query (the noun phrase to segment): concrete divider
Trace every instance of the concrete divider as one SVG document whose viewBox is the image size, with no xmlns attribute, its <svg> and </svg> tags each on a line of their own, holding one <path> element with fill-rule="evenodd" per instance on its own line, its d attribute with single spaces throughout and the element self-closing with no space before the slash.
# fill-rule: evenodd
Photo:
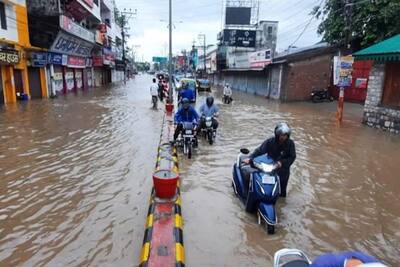
<svg viewBox="0 0 400 267">
<path fill-rule="evenodd" d="M 168 266 L 181 267 L 185 266 L 185 257 L 183 237 L 183 226 L 180 189 L 178 159 L 176 147 L 170 144 L 173 139 L 174 127 L 172 113 L 168 111 L 164 117 L 163 125 L 158 149 L 158 153 L 153 180 L 156 183 L 151 192 L 150 200 L 146 222 L 142 250 L 140 257 L 140 267 L 155 266 Z M 176 188 L 171 189 L 171 184 L 174 184 L 175 179 Z M 173 194 L 170 194 L 172 189 Z"/>
</svg>

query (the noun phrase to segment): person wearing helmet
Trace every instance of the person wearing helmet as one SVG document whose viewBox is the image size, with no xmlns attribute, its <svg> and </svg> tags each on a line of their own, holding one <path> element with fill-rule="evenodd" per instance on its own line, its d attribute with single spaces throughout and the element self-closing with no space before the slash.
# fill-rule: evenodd
<svg viewBox="0 0 400 267">
<path fill-rule="evenodd" d="M 185 98 L 186 98 L 191 102 L 195 102 L 195 93 L 194 89 L 189 88 L 189 84 L 185 82 L 184 84 L 183 82 L 182 89 L 179 91 L 178 96 L 178 102 Z"/>
<path fill-rule="evenodd" d="M 201 129 L 206 127 L 205 125 L 205 121 L 206 117 L 212 117 L 212 127 L 215 129 L 219 128 L 218 127 L 218 121 L 214 118 L 218 116 L 219 109 L 217 105 L 215 104 L 214 103 L 214 99 L 212 96 L 208 96 L 206 99 L 206 103 L 205 103 L 200 107 L 199 112 L 201 118 L 200 121 L 200 127 Z"/>
<path fill-rule="evenodd" d="M 327 253 L 317 257 L 311 265 L 311 267 L 386 267 L 380 261 L 373 257 L 361 252 L 357 252 L 347 251 L 348 252 L 332 253 Z"/>
<path fill-rule="evenodd" d="M 290 139 L 291 131 L 290 127 L 285 123 L 279 123 L 275 128 L 274 132 L 274 136 L 268 139 L 261 144 L 244 162 L 248 164 L 252 161 L 251 160 L 261 155 L 266 154 L 274 160 L 276 164 L 277 173 L 280 179 L 281 191 L 280 197 L 286 197 L 287 191 L 287 186 L 290 174 L 290 168 L 296 158 L 296 153 L 294 141 Z M 246 179 L 251 175 L 249 173 Z"/>
<path fill-rule="evenodd" d="M 174 140 L 176 140 L 183 129 L 183 122 L 190 122 L 196 124 L 198 123 L 199 117 L 198 113 L 196 111 L 190 104 L 190 103 L 189 99 L 185 98 L 183 98 L 181 102 L 181 108 L 179 108 L 175 115 L 174 119 L 174 123 L 177 125 L 175 131 L 174 136 Z"/>
</svg>

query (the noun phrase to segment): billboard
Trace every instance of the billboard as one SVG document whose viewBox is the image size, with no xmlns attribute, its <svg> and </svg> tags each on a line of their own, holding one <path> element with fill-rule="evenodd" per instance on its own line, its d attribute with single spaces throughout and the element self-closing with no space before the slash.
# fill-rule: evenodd
<svg viewBox="0 0 400 267">
<path fill-rule="evenodd" d="M 252 53 L 249 56 L 250 67 L 253 69 L 262 69 L 267 65 L 272 63 L 272 61 L 271 50 L 269 49 L 265 50 L 263 50 Z"/>
<path fill-rule="evenodd" d="M 223 45 L 229 46 L 240 47 L 248 47 L 253 48 L 255 47 L 256 37 L 256 31 L 252 30 L 244 30 L 228 29 L 224 29 L 223 32 L 223 36 L 222 41 Z"/>
<path fill-rule="evenodd" d="M 251 7 L 226 7 L 225 24 L 228 25 L 250 25 L 251 17 Z"/>
</svg>

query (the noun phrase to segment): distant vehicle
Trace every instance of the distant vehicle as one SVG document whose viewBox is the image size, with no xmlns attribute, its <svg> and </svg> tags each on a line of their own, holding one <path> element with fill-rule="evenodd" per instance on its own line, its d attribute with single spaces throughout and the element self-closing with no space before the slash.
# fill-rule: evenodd
<svg viewBox="0 0 400 267">
<path fill-rule="evenodd" d="M 333 101 L 333 97 L 330 94 L 328 90 L 329 89 L 324 89 L 320 90 L 314 90 L 310 95 L 312 102 L 316 103 L 320 102 L 329 101 Z"/>
<path fill-rule="evenodd" d="M 206 91 L 211 92 L 211 84 L 209 80 L 205 79 L 198 79 L 197 81 L 198 87 L 198 91 Z"/>
<path fill-rule="evenodd" d="M 155 73 L 155 71 L 153 70 L 149 70 L 147 73 L 151 75 L 154 75 Z"/>
</svg>

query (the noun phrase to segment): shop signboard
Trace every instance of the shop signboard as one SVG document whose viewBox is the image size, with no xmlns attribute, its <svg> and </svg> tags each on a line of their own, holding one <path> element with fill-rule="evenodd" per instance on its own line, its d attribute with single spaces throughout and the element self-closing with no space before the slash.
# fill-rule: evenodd
<svg viewBox="0 0 400 267">
<path fill-rule="evenodd" d="M 115 62 L 116 70 L 123 71 L 125 70 L 125 64 L 123 60 L 115 60 Z"/>
<path fill-rule="evenodd" d="M 62 65 L 63 61 L 63 56 L 62 54 L 49 52 L 48 55 L 48 63 L 51 64 L 58 65 Z"/>
<path fill-rule="evenodd" d="M 93 56 L 92 59 L 94 68 L 95 67 L 102 67 L 103 65 L 103 57 L 101 56 Z"/>
<path fill-rule="evenodd" d="M 0 65 L 4 65 L 17 64 L 21 61 L 20 60 L 19 52 L 15 50 L 11 49 L 4 49 L 0 48 Z"/>
<path fill-rule="evenodd" d="M 106 65 L 114 65 L 114 62 L 115 58 L 114 54 L 110 49 L 104 48 L 103 51 L 103 64 Z"/>
<path fill-rule="evenodd" d="M 253 69 L 262 69 L 266 66 L 272 63 L 271 50 L 269 49 L 265 50 L 262 50 L 252 53 L 249 55 L 249 59 L 250 67 Z"/>
<path fill-rule="evenodd" d="M 32 52 L 30 55 L 30 62 L 32 67 L 45 67 L 47 64 L 47 53 L 39 52 Z"/>
<path fill-rule="evenodd" d="M 347 56 L 341 57 L 335 56 L 334 59 L 334 85 L 336 85 L 340 87 L 350 87 L 352 84 L 352 74 L 354 58 L 351 56 Z"/>
<path fill-rule="evenodd" d="M 62 15 L 60 17 L 60 27 L 65 31 L 73 35 L 83 39 L 91 43 L 93 43 L 95 39 L 95 37 L 94 33 L 86 29 L 80 25 L 71 20 L 69 17 Z"/>
<path fill-rule="evenodd" d="M 86 64 L 86 59 L 82 57 L 70 56 L 68 56 L 68 62 L 67 66 L 69 67 L 76 68 L 85 68 Z"/>
<path fill-rule="evenodd" d="M 51 51 L 54 52 L 75 56 L 80 56 L 87 57 L 91 55 L 91 51 L 94 45 L 81 39 L 77 38 L 75 38 L 67 34 L 60 32 L 59 33 L 56 39 L 51 48 Z"/>
</svg>

